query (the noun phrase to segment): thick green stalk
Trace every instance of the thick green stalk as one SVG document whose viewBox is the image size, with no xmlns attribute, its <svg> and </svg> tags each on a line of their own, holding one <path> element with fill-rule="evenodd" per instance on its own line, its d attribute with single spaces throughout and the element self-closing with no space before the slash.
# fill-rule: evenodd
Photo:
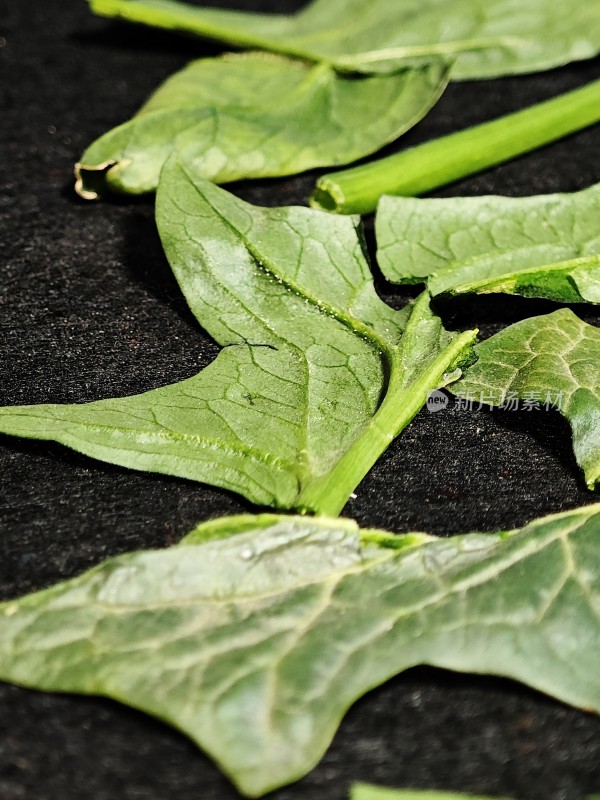
<svg viewBox="0 0 600 800">
<path fill-rule="evenodd" d="M 393 365 L 385 400 L 366 428 L 329 474 L 308 484 L 298 499 L 297 507 L 305 511 L 330 516 L 338 516 L 341 512 L 351 494 L 395 438 L 412 420 L 424 405 L 431 391 L 443 384 L 443 378 L 465 349 L 475 341 L 478 331 L 467 331 L 459 336 L 444 350 L 418 379 L 407 386 L 403 385 L 404 373 L 398 359 Z"/>
<path fill-rule="evenodd" d="M 600 79 L 580 88 L 526 109 L 468 129 L 427 142 L 387 158 L 355 168 L 326 175 L 319 179 L 310 204 L 314 207 L 343 214 L 366 213 L 374 211 L 381 196 L 385 194 L 410 196 L 422 194 L 535 149 L 600 121 Z"/>
</svg>

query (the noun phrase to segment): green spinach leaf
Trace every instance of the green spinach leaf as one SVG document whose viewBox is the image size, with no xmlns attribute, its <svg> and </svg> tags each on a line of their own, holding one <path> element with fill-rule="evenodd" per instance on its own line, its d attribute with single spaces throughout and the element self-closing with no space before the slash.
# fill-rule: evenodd
<svg viewBox="0 0 600 800">
<path fill-rule="evenodd" d="M 398 789 L 388 788 L 362 783 L 357 783 L 352 786 L 349 800 L 503 800 L 496 796 L 482 796 L 469 793 L 414 789 Z M 587 800 L 598 800 L 598 795 L 587 796 Z"/>
<path fill-rule="evenodd" d="M 495 293 L 500 292 L 547 298 L 561 302 L 600 302 L 600 183 L 580 192 L 522 198 L 488 197 L 433 199 L 385 197 L 380 201 L 376 220 L 379 264 L 385 276 L 394 283 L 414 283 L 426 280 L 431 294 Z"/>
<path fill-rule="evenodd" d="M 492 405 L 507 405 L 517 398 L 533 404 L 553 406 L 570 422 L 576 459 L 584 472 L 588 488 L 593 489 L 600 479 L 600 330 L 582 321 L 571 310 L 563 309 L 550 314 L 533 318 L 514 324 L 475 347 L 478 361 L 468 369 L 464 377 L 452 390 L 457 396 Z"/>
<path fill-rule="evenodd" d="M 600 679 L 596 663 L 600 641 L 600 505 L 538 520 L 519 531 L 438 539 L 422 534 L 395 535 L 358 529 L 351 521 L 281 517 L 235 518 L 195 530 L 177 548 L 130 554 L 111 559 L 80 577 L 47 590 L 0 605 L 0 678 L 36 689 L 104 695 L 153 714 L 185 732 L 212 756 L 243 792 L 254 797 L 301 777 L 321 759 L 349 705 L 369 690 L 413 665 L 427 664 L 455 670 L 497 674 L 520 680 L 573 705 L 600 711 Z"/>
<path fill-rule="evenodd" d="M 377 297 L 354 218 L 343 218 L 304 208 L 255 208 L 207 181 L 197 179 L 175 156 L 164 167 L 157 197 L 157 221 L 166 253 L 191 309 L 203 326 L 224 348 L 215 361 L 194 378 L 133 397 L 73 405 L 42 405 L 0 408 L 0 433 L 53 440 L 110 463 L 198 480 L 238 492 L 258 504 L 337 514 L 375 461 L 424 404 L 431 390 L 458 378 L 457 368 L 470 353 L 474 332 L 457 335 L 444 330 L 424 294 L 418 303 L 397 313 Z"/>
<path fill-rule="evenodd" d="M 219 183 L 245 178 L 287 175 L 323 165 L 345 164 L 372 153 L 405 132 L 427 113 L 445 88 L 449 69 L 439 60 L 418 70 L 404 70 L 390 76 L 342 77 L 326 64 L 313 65 L 265 53 L 249 53 L 197 60 L 167 80 L 132 119 L 102 136 L 87 149 L 76 168 L 78 194 L 92 200 L 108 190 L 136 194 L 155 190 L 163 164 L 174 151 L 200 175 Z"/>
<path fill-rule="evenodd" d="M 600 8 L 587 0 L 573 0 L 569 4 L 544 0 L 454 0 L 451 4 L 438 0 L 315 0 L 298 13 L 291 15 L 269 15 L 194 6 L 172 0 L 90 0 L 91 9 L 101 15 L 126 19 L 134 22 L 206 36 L 232 45 L 257 47 L 333 64 L 341 70 L 371 72 L 393 72 L 400 67 L 421 65 L 435 57 L 457 60 L 453 78 L 480 78 L 548 69 L 575 60 L 593 57 L 600 49 Z"/>
<path fill-rule="evenodd" d="M 395 789 L 360 783 L 352 785 L 350 800 L 502 800 L 502 798 L 476 795 L 468 793 L 452 792 L 433 790 L 409 789 Z"/>
</svg>

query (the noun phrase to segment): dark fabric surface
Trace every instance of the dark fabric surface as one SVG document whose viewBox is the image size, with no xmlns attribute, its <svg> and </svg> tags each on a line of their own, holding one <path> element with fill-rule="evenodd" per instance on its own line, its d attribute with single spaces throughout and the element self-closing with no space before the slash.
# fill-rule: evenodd
<svg viewBox="0 0 600 800">
<path fill-rule="evenodd" d="M 87 205 L 74 197 L 71 176 L 72 165 L 90 140 L 129 116 L 159 82 L 192 57 L 219 52 L 212 45 L 93 18 L 82 0 L 0 0 L 0 259 L 0 404 L 81 401 L 133 393 L 192 376 L 218 352 L 190 315 L 165 262 L 154 227 L 152 199 Z M 574 800 L 600 788 L 600 720 L 507 681 L 416 668 L 363 699 L 349 713 L 322 764 L 303 781 L 275 793 L 276 800 L 342 800 L 354 778 L 391 785 L 463 790 L 540 800 Z M 398 531 L 418 529 L 441 534 L 513 527 L 540 515 L 593 502 L 572 457 L 567 424 L 553 412 L 448 412 L 420 414 L 364 481 L 345 512 L 363 524 Z M 96 462 L 57 446 L 15 440 L 0 438 L 0 596 L 4 600 L 70 577 L 110 555 L 134 549 L 169 545 L 201 520 L 252 509 L 245 501 L 224 492 L 165 477 L 133 473 Z M 0 684 L 0 800 L 166 800 L 234 800 L 238 796 L 216 767 L 182 736 L 147 717 L 105 700 L 44 695 Z M 402 141 L 403 146 L 454 130 L 551 96 L 600 76 L 598 59 L 540 75 L 452 85 L 430 116 Z M 497 193 L 513 195 L 575 190 L 600 180 L 598 127 L 438 193 L 442 195 Z M 500 297 L 453 302 L 440 308 L 447 323 L 460 328 L 477 324 L 485 336 L 516 320 L 554 309 L 553 304 Z M 306 202 L 316 175 L 235 187 L 245 198 L 265 206 Z M 301 3 L 231 0 L 227 5 L 258 10 L 291 10 Z M 391 304 L 401 305 L 407 297 L 379 280 L 379 290 Z M 600 322 L 594 307 L 575 308 L 588 322 Z"/>
</svg>

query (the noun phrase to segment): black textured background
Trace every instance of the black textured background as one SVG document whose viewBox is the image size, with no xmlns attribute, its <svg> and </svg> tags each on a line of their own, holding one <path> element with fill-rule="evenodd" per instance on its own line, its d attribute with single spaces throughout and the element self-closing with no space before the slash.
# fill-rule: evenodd
<svg viewBox="0 0 600 800">
<path fill-rule="evenodd" d="M 192 57 L 219 52 L 212 45 L 93 18 L 83 0 L 0 0 L 0 404 L 78 401 L 135 393 L 191 376 L 215 356 L 216 348 L 191 317 L 165 262 L 153 223 L 153 199 L 85 205 L 72 194 L 71 167 L 89 141 L 129 116 L 159 82 Z M 321 765 L 303 781 L 274 793 L 274 800 L 343 800 L 353 779 L 396 785 L 502 794 L 529 800 L 574 800 L 600 788 L 600 720 L 507 681 L 416 668 L 366 697 L 352 708 Z M 592 502 L 571 455 L 567 424 L 553 412 L 448 412 L 421 413 L 365 480 L 345 512 L 364 524 L 400 531 L 419 529 L 442 534 L 513 527 L 543 514 Z M 74 575 L 114 553 L 171 544 L 200 520 L 253 508 L 234 495 L 168 477 L 132 473 L 95 462 L 57 446 L 0 438 L 0 596 L 6 599 Z M 147 717 L 105 700 L 39 694 L 0 684 L 0 800 L 235 800 L 239 796 L 212 764 L 182 736 Z M 402 143 L 408 145 L 525 106 L 600 76 L 599 60 L 539 75 L 451 85 L 438 106 Z M 511 195 L 577 190 L 600 180 L 599 127 L 438 193 L 442 195 L 496 193 Z M 453 303 L 441 309 L 447 322 L 458 327 L 480 325 L 484 336 L 515 320 L 554 309 L 553 304 L 500 297 Z M 305 202 L 316 176 L 309 175 L 236 187 L 251 202 L 278 205 Z M 299 7 L 299 0 L 230 0 L 220 5 L 284 11 Z M 380 281 L 379 290 L 393 304 L 405 299 Z M 594 308 L 579 308 L 586 321 L 600 323 Z"/>
</svg>

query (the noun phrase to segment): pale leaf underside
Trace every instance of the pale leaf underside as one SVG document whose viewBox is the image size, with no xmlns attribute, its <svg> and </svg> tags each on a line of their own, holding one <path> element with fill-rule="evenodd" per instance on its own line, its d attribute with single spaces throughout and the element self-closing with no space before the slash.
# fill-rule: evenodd
<svg viewBox="0 0 600 800">
<path fill-rule="evenodd" d="M 385 276 L 394 283 L 413 283 L 425 281 L 433 295 L 475 293 L 506 293 L 547 298 L 560 302 L 600 302 L 600 183 L 580 192 L 517 198 L 497 197 L 458 197 L 447 199 L 426 199 L 386 197 L 380 201 L 377 217 L 378 261 Z"/>
<path fill-rule="evenodd" d="M 302 776 L 320 760 L 347 708 L 360 696 L 397 673 L 418 664 L 507 676 L 524 682 L 579 707 L 600 711 L 600 680 L 596 662 L 600 640 L 600 506 L 593 506 L 534 522 L 518 532 L 494 534 L 469 534 L 441 540 L 417 533 L 404 536 L 359 531 L 354 522 L 271 516 L 224 520 L 200 528 L 173 549 L 120 556 L 65 584 L 0 606 L 0 678 L 37 689 L 106 695 L 151 713 L 183 730 L 214 758 L 245 794 L 256 796 Z"/>
</svg>

